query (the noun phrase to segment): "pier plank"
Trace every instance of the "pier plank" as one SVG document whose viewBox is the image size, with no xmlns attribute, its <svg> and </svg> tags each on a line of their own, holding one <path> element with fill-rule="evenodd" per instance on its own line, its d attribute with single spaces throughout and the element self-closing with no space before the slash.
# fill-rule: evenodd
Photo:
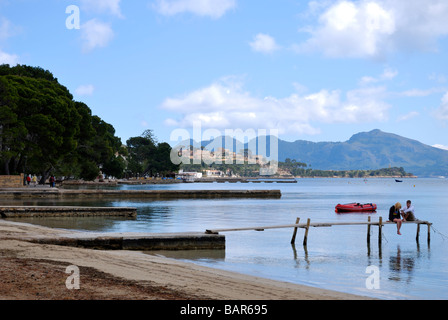
<svg viewBox="0 0 448 320">
<path fill-rule="evenodd" d="M 306 246 L 307 242 L 309 227 L 323 227 L 342 226 L 368 225 L 367 233 L 368 231 L 367 242 L 370 243 L 370 226 L 374 225 L 379 227 L 379 236 L 378 240 L 381 244 L 381 231 L 383 226 L 388 225 L 396 225 L 396 223 L 388 221 L 383 222 L 381 216 L 378 221 L 371 221 L 370 216 L 367 222 L 362 221 L 348 222 L 310 222 L 309 218 L 306 223 L 301 223 L 278 225 L 265 226 L 247 227 L 232 228 L 222 229 L 208 229 L 204 232 L 207 234 L 218 234 L 222 232 L 251 231 L 252 230 L 258 231 L 262 231 L 271 229 L 294 228 L 293 237 L 291 241 L 293 245 L 298 227 L 305 229 L 305 234 L 304 238 L 303 245 Z M 403 222 L 403 225 L 410 224 L 417 224 L 418 227 L 417 232 L 417 236 L 416 238 L 418 242 L 418 238 L 419 226 L 422 224 L 426 224 L 428 227 L 428 243 L 430 240 L 430 228 L 432 224 L 428 221 L 420 220 L 410 221 Z M 300 217 L 296 219 L 299 221 Z"/>
<path fill-rule="evenodd" d="M 207 229 L 205 233 L 215 233 L 224 232 L 243 231 L 258 230 L 269 229 L 294 228 L 306 228 L 308 223 L 300 223 L 298 224 L 294 224 L 274 225 L 268 226 L 246 227 L 235 228 L 219 229 Z M 314 223 L 312 222 L 308 225 L 311 227 L 327 227 L 338 226 L 361 225 L 379 225 L 379 222 L 371 221 L 369 222 L 322 222 Z M 430 222 L 421 220 L 416 221 L 411 221 L 403 222 L 403 224 L 431 224 Z M 396 224 L 393 222 L 382 222 L 382 225 Z"/>
</svg>

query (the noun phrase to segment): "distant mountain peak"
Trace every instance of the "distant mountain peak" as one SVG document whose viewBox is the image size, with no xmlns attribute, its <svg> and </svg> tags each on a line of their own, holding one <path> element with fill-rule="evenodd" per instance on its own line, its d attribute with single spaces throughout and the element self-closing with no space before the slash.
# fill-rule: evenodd
<svg viewBox="0 0 448 320">
<path fill-rule="evenodd" d="M 328 170 L 373 170 L 390 167 L 403 167 L 406 171 L 419 176 L 448 176 L 448 151 L 432 147 L 415 140 L 391 133 L 384 132 L 378 129 L 356 133 L 347 142 L 330 142 L 308 143 L 304 141 L 286 142 L 279 140 L 279 161 L 289 158 L 306 163 L 315 169 Z"/>
</svg>

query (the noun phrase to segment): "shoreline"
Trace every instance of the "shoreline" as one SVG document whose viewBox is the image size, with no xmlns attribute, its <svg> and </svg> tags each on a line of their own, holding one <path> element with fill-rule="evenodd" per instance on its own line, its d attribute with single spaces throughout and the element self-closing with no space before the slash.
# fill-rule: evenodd
<svg viewBox="0 0 448 320">
<path fill-rule="evenodd" d="M 289 175 L 287 176 L 268 176 L 248 177 L 244 176 L 238 177 L 208 177 L 196 178 L 192 181 L 184 182 L 186 181 L 175 179 L 159 179 L 161 178 L 153 179 L 149 178 L 147 179 L 143 178 L 137 179 L 119 179 L 113 180 L 105 179 L 101 181 L 97 180 L 93 181 L 73 180 L 66 180 L 59 184 L 63 187 L 66 186 L 108 186 L 131 185 L 154 185 L 193 183 L 220 183 L 227 182 L 234 183 L 238 182 L 247 183 L 252 183 L 267 182 L 264 180 L 279 180 L 275 182 L 286 183 L 296 179 L 321 179 L 325 178 L 330 179 L 406 179 L 416 179 L 420 177 L 414 175 L 408 176 L 401 176 L 397 175 L 389 176 L 377 176 L 355 177 L 346 177 L 334 176 L 330 177 L 314 176 L 295 176 Z"/>
<path fill-rule="evenodd" d="M 58 246 L 54 245 L 30 243 L 25 238 L 35 236 L 55 236 L 69 232 L 80 234 L 84 232 L 55 229 L 0 219 L 0 259 L 2 266 L 0 273 L 0 300 L 111 300 L 284 300 L 376 300 L 372 298 L 273 280 L 206 267 L 137 251 L 110 251 Z M 68 290 L 65 285 L 65 281 L 69 275 L 65 273 L 65 268 L 70 265 L 77 265 L 80 270 L 80 290 Z"/>
</svg>

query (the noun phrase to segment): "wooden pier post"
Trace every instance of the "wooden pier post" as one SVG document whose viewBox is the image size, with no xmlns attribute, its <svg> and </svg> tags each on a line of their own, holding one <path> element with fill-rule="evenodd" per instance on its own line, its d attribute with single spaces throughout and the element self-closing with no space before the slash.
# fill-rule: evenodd
<svg viewBox="0 0 448 320">
<path fill-rule="evenodd" d="M 299 227 L 295 227 L 293 233 L 292 239 L 291 240 L 291 244 L 294 244 L 295 242 L 297 232 L 298 228 Z M 299 216 L 296 220 L 296 225 L 298 225 L 300 220 Z"/>
<path fill-rule="evenodd" d="M 369 224 L 368 223 L 367 228 L 367 244 L 370 245 L 370 231 L 371 225 Z M 369 215 L 368 220 L 369 223 L 371 222 L 371 218 Z"/>
<path fill-rule="evenodd" d="M 419 242 L 419 238 L 420 228 L 420 224 L 417 223 L 417 230 L 416 237 L 416 241 Z"/>
<path fill-rule="evenodd" d="M 379 227 L 378 242 L 379 246 L 381 246 L 382 240 L 382 218 L 380 215 L 379 220 Z"/>
<path fill-rule="evenodd" d="M 310 218 L 308 218 L 306 227 L 305 234 L 303 242 L 303 246 L 306 246 L 307 245 L 307 241 L 308 233 L 310 225 Z"/>
<path fill-rule="evenodd" d="M 307 223 L 303 223 L 299 224 L 300 218 L 296 218 L 296 223 L 292 224 L 268 226 L 246 227 L 223 229 L 206 230 L 206 234 L 218 234 L 219 232 L 242 231 L 250 230 L 261 231 L 268 229 L 293 228 L 294 230 L 293 235 L 291 240 L 291 244 L 294 244 L 298 228 L 305 228 L 305 233 L 303 241 L 303 246 L 306 248 L 309 229 L 311 227 L 327 227 L 347 225 L 367 225 L 367 240 L 368 248 L 370 247 L 370 243 L 371 237 L 370 233 L 372 225 L 378 225 L 378 237 L 379 251 L 381 256 L 382 234 L 382 227 L 386 225 L 397 225 L 393 222 L 387 221 L 383 223 L 383 219 L 380 215 L 378 222 L 372 222 L 370 215 L 368 218 L 368 222 L 357 221 L 355 222 L 321 222 L 311 223 L 310 218 L 308 218 Z M 430 239 L 431 223 L 427 221 L 417 220 L 419 221 L 405 222 L 405 224 L 409 223 L 413 223 L 417 224 L 417 234 L 416 238 L 418 243 L 419 236 L 420 224 L 426 224 L 428 227 L 428 244 L 429 246 Z"/>
</svg>

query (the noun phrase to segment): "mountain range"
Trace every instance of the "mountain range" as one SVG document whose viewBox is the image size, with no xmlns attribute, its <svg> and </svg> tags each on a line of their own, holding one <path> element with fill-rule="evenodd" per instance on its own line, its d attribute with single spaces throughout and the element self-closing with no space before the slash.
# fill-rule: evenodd
<svg viewBox="0 0 448 320">
<path fill-rule="evenodd" d="M 316 143 L 302 140 L 291 142 L 284 141 L 279 139 L 279 161 L 283 161 L 288 158 L 309 164 L 313 169 L 332 170 L 372 170 L 390 167 L 403 167 L 405 171 L 421 177 L 438 176 L 448 176 L 448 151 L 430 146 L 414 140 L 376 129 L 369 132 L 362 132 L 354 135 L 346 142 L 320 142 Z"/>
<path fill-rule="evenodd" d="M 328 170 L 374 170 L 391 167 L 403 167 L 406 172 L 421 177 L 427 177 L 448 176 L 448 151 L 427 145 L 415 140 L 400 136 L 392 133 L 387 133 L 377 129 L 368 132 L 361 132 L 353 135 L 347 142 L 313 142 L 301 140 L 290 142 L 278 139 L 278 161 L 284 161 L 288 158 L 305 163 L 313 169 Z M 237 145 L 234 138 L 221 136 L 222 146 L 233 146 L 236 153 Z M 201 146 L 210 145 L 211 141 L 202 141 Z M 270 147 L 270 139 L 266 139 L 268 154 Z M 247 148 L 251 141 L 243 146 Z M 267 137 L 259 137 L 258 139 Z"/>
</svg>

